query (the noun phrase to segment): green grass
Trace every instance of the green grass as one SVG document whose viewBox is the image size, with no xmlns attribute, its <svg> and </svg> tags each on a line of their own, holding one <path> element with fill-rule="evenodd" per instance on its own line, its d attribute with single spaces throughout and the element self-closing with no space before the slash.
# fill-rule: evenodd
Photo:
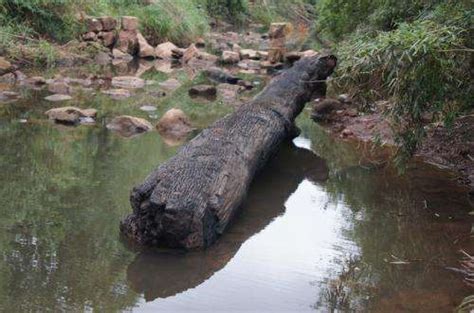
<svg viewBox="0 0 474 313">
<path fill-rule="evenodd" d="M 318 5 L 320 9 L 318 24 L 323 35 L 334 41 L 333 49 L 339 58 L 339 64 L 332 87 L 338 92 L 347 92 L 353 95 L 363 110 L 371 106 L 378 100 L 389 100 L 391 104 L 385 111 L 394 122 L 397 138 L 400 148 L 397 160 L 401 166 L 415 152 L 425 134 L 426 117 L 431 117 L 433 121 L 444 121 L 447 125 L 457 116 L 472 109 L 472 104 L 469 98 L 473 91 L 473 86 L 469 80 L 472 55 L 472 30 L 473 8 L 462 1 L 439 4 L 435 1 L 414 1 L 410 3 L 402 2 L 404 9 L 398 5 L 386 8 L 387 2 L 360 1 L 352 7 L 341 5 L 339 0 L 323 0 Z M 366 21 L 361 26 L 358 21 Z"/>
</svg>

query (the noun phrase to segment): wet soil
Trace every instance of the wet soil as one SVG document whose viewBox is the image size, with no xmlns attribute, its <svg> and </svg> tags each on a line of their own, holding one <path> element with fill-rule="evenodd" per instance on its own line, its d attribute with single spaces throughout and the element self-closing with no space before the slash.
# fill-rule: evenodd
<svg viewBox="0 0 474 313">
<path fill-rule="evenodd" d="M 430 124 L 426 126 L 427 131 L 427 135 L 415 155 L 415 158 L 425 162 L 456 173 L 458 182 L 462 185 L 468 186 L 474 191 L 474 115 L 469 115 L 458 118 L 451 127 L 446 127 L 439 123 Z M 364 114 L 351 107 L 347 107 L 328 116 L 325 121 L 320 123 L 325 128 L 334 136 L 347 140 L 352 140 L 364 142 L 375 143 L 388 148 L 396 148 L 393 130 L 389 119 L 381 113 Z"/>
</svg>

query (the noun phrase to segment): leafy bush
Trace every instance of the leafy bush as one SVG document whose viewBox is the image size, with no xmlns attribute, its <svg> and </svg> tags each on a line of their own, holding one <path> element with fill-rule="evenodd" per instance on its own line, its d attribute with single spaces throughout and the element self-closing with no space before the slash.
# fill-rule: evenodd
<svg viewBox="0 0 474 313">
<path fill-rule="evenodd" d="M 469 97 L 474 90 L 469 78 L 472 59 L 472 30 L 470 30 L 473 10 L 462 4 L 441 4 L 434 7 L 426 6 L 420 11 L 422 1 L 416 1 L 402 13 L 396 7 L 382 14 L 382 7 L 371 11 L 365 7 L 361 14 L 367 17 L 370 22 L 351 33 L 346 27 L 356 27 L 357 21 L 333 21 L 334 29 L 333 38 L 346 38 L 334 46 L 340 60 L 335 87 L 340 90 L 351 93 L 363 106 L 381 99 L 390 100 L 391 106 L 386 109 L 386 113 L 390 115 L 395 123 L 397 138 L 401 147 L 398 161 L 404 161 L 415 151 L 424 134 L 423 121 L 430 117 L 447 122 L 467 108 L 472 108 Z M 399 19 L 409 19 L 406 15 L 419 16 L 412 22 L 395 23 Z M 339 0 L 331 1 L 322 0 L 328 8 L 330 4 L 339 3 Z M 341 7 L 339 12 L 343 11 L 349 14 L 349 8 Z M 390 24 L 390 31 L 383 31 L 383 27 Z M 358 8 L 362 9 L 362 3 L 358 2 Z"/>
<path fill-rule="evenodd" d="M 243 23 L 247 17 L 248 13 L 248 4 L 247 0 L 199 0 L 200 5 L 204 6 L 210 16 L 216 17 L 225 18 L 237 23 Z"/>
</svg>

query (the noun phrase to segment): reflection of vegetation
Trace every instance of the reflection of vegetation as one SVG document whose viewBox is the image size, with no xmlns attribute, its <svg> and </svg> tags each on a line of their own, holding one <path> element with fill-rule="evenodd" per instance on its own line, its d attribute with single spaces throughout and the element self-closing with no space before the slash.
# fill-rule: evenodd
<svg viewBox="0 0 474 313">
<path fill-rule="evenodd" d="M 456 313 L 468 313 L 472 312 L 473 309 L 474 311 L 474 294 L 463 299 L 461 305 L 456 308 Z"/>
<path fill-rule="evenodd" d="M 460 280 L 443 268 L 455 260 L 456 250 L 469 243 L 464 240 L 453 244 L 453 238 L 458 238 L 469 234 L 471 224 L 468 215 L 470 205 L 466 194 L 445 173 L 420 164 L 410 164 L 405 175 L 401 176 L 397 175 L 397 171 L 389 166 L 364 166 L 365 160 L 371 160 L 371 155 L 362 156 L 352 144 L 333 140 L 318 127 L 308 122 L 302 117 L 299 123 L 304 135 L 312 139 L 312 149 L 327 160 L 331 174 L 324 187 L 335 205 L 344 205 L 351 209 L 346 219 L 353 221 L 344 232 L 345 236 L 355 241 L 360 248 L 361 262 L 370 266 L 371 277 L 360 277 L 369 280 L 376 286 L 368 305 L 377 308 L 393 305 L 396 301 L 403 302 L 403 310 L 411 310 L 427 305 L 422 299 L 428 299 L 429 307 L 436 311 L 443 311 L 451 305 L 447 295 L 451 293 L 461 297 L 465 294 L 465 288 Z M 391 264 L 392 255 L 396 258 L 409 261 L 409 264 Z"/>
<path fill-rule="evenodd" d="M 84 127 L 63 130 L 59 127 L 13 124 L 0 130 L 0 170 L 3 174 L 0 178 L 0 212 L 2 216 L 0 223 L 0 249 L 3 255 L 0 264 L 0 311 L 35 311 L 41 308 L 49 308 L 53 310 L 82 311 L 86 306 L 101 311 L 114 311 L 133 306 L 137 295 L 127 288 L 124 270 L 133 256 L 118 241 L 118 224 L 121 217 L 129 210 L 128 197 L 129 189 L 144 177 L 152 167 L 174 154 L 175 149 L 167 148 L 160 141 L 156 133 L 129 140 L 119 138 L 103 129 Z"/>
<path fill-rule="evenodd" d="M 370 275 L 367 270 L 366 265 L 361 262 L 359 257 L 351 257 L 345 261 L 345 262 L 340 273 L 337 278 L 328 280 L 326 289 L 324 295 L 325 306 L 329 309 L 330 312 L 345 312 L 360 311 L 364 309 L 366 303 L 361 303 L 360 299 L 367 300 L 370 293 L 370 286 L 363 282 L 363 277 Z"/>
</svg>

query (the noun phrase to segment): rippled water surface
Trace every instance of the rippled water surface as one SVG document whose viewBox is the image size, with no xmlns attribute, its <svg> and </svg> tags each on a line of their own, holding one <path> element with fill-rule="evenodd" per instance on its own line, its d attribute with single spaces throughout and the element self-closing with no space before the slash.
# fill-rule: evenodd
<svg viewBox="0 0 474 313">
<path fill-rule="evenodd" d="M 205 312 L 253 311 L 258 312 L 328 312 L 332 310 L 366 312 L 451 312 L 470 292 L 457 274 L 444 268 L 458 266 L 459 249 L 474 252 L 471 237 L 472 219 L 469 214 L 473 209 L 465 190 L 458 188 L 452 175 L 419 163 L 412 164 L 404 176 L 398 176 L 394 170 L 369 157 L 369 150 L 332 139 L 303 113 L 298 122 L 303 131 L 300 137 L 283 145 L 276 156 L 254 182 L 244 206 L 224 236 L 212 247 L 204 251 L 187 253 L 167 250 L 138 251 L 121 242 L 118 230 L 119 220 L 131 210 L 128 200 L 130 188 L 143 180 L 149 171 L 175 154 L 179 146 L 171 146 L 156 131 L 132 138 L 122 138 L 103 127 L 106 119 L 118 114 L 128 114 L 155 119 L 138 109 L 144 105 L 157 105 L 157 117 L 170 107 L 181 107 L 200 129 L 233 109 L 219 101 L 202 104 L 187 98 L 188 82 L 172 96 L 156 99 L 152 86 L 126 101 L 113 101 L 105 96 L 85 94 L 75 99 L 75 105 L 97 108 L 101 116 L 95 126 L 66 127 L 52 124 L 43 117 L 43 111 L 58 105 L 43 101 L 44 91 L 24 91 L 24 100 L 0 104 L 0 311 L 11 312 L 34 311 L 99 311 L 176 312 L 189 310 Z"/>
</svg>

